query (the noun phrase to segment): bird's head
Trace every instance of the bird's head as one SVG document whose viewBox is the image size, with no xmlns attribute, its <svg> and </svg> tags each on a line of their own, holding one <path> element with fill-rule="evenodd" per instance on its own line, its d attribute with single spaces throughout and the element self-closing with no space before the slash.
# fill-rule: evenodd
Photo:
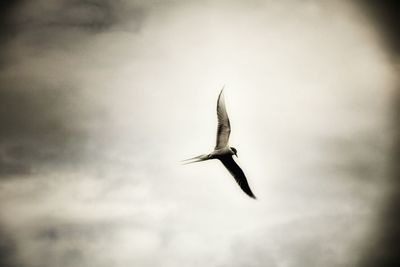
<svg viewBox="0 0 400 267">
<path fill-rule="evenodd" d="M 237 155 L 237 151 L 236 148 L 232 147 L 230 147 L 236 157 L 238 157 Z"/>
</svg>

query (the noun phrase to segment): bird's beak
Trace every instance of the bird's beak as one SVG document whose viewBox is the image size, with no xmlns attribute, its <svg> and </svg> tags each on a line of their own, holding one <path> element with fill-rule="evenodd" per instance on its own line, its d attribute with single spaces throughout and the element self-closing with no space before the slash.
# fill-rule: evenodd
<svg viewBox="0 0 400 267">
<path fill-rule="evenodd" d="M 237 152 L 236 154 L 235 152 L 235 156 L 238 158 Z"/>
</svg>

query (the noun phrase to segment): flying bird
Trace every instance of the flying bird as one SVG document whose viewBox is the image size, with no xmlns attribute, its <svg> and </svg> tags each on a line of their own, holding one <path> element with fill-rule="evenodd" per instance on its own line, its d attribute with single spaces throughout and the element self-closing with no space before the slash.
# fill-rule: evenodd
<svg viewBox="0 0 400 267">
<path fill-rule="evenodd" d="M 204 154 L 199 156 L 184 160 L 185 164 L 193 163 L 203 161 L 214 159 L 219 159 L 222 163 L 234 178 L 243 191 L 250 197 L 255 199 L 256 198 L 250 188 L 244 173 L 237 163 L 233 160 L 233 155 L 237 157 L 237 150 L 233 147 L 228 146 L 229 137 L 231 132 L 231 128 L 229 118 L 226 110 L 223 92 L 224 88 L 222 88 L 217 101 L 217 110 L 218 124 L 216 140 L 216 145 L 213 151 L 209 154 Z"/>
</svg>

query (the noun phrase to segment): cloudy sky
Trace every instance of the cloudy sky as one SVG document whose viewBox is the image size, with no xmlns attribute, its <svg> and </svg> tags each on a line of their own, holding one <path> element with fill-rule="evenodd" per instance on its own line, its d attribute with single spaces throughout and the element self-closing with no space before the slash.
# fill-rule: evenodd
<svg viewBox="0 0 400 267">
<path fill-rule="evenodd" d="M 0 68 L 0 265 L 5 267 L 130 266 L 198 266 L 301 267 L 397 266 L 400 261 L 395 252 L 400 246 L 398 207 L 400 200 L 397 163 L 399 158 L 398 107 L 400 34 L 392 25 L 397 15 L 393 5 L 378 4 L 373 1 L 322 1 L 310 0 L 258 1 L 155 1 L 102 0 L 96 1 L 38 0 L 34 1 L 3 1 L 1 5 Z M 238 159 L 258 200 L 248 198 L 218 161 L 182 166 L 180 160 L 209 152 L 215 145 L 216 117 L 215 106 L 219 91 L 225 83 L 225 102 L 233 125 L 230 144 L 238 149 Z"/>
</svg>

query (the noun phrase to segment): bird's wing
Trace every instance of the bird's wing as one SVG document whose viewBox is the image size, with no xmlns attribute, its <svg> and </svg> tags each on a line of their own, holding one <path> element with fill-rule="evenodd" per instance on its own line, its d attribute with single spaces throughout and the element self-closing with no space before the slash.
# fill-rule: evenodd
<svg viewBox="0 0 400 267">
<path fill-rule="evenodd" d="M 249 196 L 255 199 L 256 198 L 250 188 L 244 173 L 240 167 L 237 164 L 232 157 L 233 156 L 228 155 L 220 158 L 219 159 L 232 175 L 243 191 Z"/>
<path fill-rule="evenodd" d="M 229 137 L 231 130 L 229 118 L 226 110 L 223 93 L 223 89 L 222 89 L 219 95 L 217 103 L 217 109 L 218 123 L 217 134 L 215 150 L 217 150 L 225 147 L 228 145 Z"/>
</svg>

